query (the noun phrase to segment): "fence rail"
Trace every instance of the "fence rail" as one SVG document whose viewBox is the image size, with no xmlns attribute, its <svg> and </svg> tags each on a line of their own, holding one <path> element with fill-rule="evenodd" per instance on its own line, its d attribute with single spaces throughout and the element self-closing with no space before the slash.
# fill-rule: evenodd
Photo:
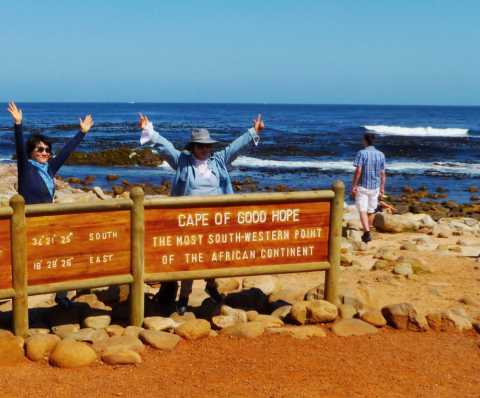
<svg viewBox="0 0 480 398">
<path fill-rule="evenodd" d="M 28 329 L 28 296 L 54 292 L 123 284 L 130 284 L 130 324 L 138 326 L 142 325 L 144 312 L 144 283 L 178 280 L 316 271 L 326 271 L 325 284 L 325 299 L 336 303 L 344 194 L 344 184 L 338 180 L 330 190 L 301 192 L 240 194 L 205 197 L 173 197 L 145 199 L 141 188 L 133 188 L 129 199 L 111 200 L 96 203 L 52 204 L 25 205 L 23 198 L 18 194 L 11 198 L 9 207 L 0 208 L 0 299 L 13 299 L 13 329 L 16 335 L 24 336 Z"/>
</svg>

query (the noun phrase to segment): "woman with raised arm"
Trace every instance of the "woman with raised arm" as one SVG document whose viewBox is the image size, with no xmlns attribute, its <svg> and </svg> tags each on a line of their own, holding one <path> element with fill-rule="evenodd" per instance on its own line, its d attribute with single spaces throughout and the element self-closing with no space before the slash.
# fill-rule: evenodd
<svg viewBox="0 0 480 398">
<path fill-rule="evenodd" d="M 253 122 L 253 127 L 236 139 L 232 143 L 222 150 L 214 152 L 213 146 L 217 141 L 211 138 L 208 130 L 203 128 L 192 130 L 191 139 L 184 151 L 177 150 L 172 143 L 155 131 L 152 124 L 145 115 L 140 114 L 140 126 L 142 130 L 140 141 L 142 145 L 149 142 L 154 144 L 157 150 L 175 171 L 171 192 L 171 196 L 202 196 L 228 194 L 234 194 L 229 173 L 227 168 L 240 153 L 244 149 L 251 144 L 258 145 L 260 132 L 264 129 L 264 123 L 260 114 Z M 176 282 L 162 283 L 156 298 L 163 303 L 175 303 L 178 287 Z M 177 308 L 179 314 L 183 314 L 186 310 L 188 303 L 188 299 L 192 289 L 192 281 L 182 281 Z M 221 302 L 223 297 L 219 293 L 213 279 L 208 279 L 205 290 L 215 302 Z"/>
<path fill-rule="evenodd" d="M 18 181 L 18 191 L 24 198 L 26 204 L 50 203 L 53 202 L 55 191 L 55 185 L 54 178 L 57 172 L 94 124 L 91 115 L 87 115 L 84 120 L 80 119 L 80 131 L 71 139 L 67 143 L 55 157 L 52 156 L 52 145 L 48 138 L 42 135 L 37 134 L 31 135 L 29 139 L 25 143 L 23 135 L 22 120 L 23 116 L 22 110 L 18 108 L 14 102 L 10 102 L 7 109 L 14 121 L 15 140 L 16 146 Z M 66 292 L 61 292 L 56 295 L 56 302 L 64 308 L 68 308 L 71 304 L 67 297 Z"/>
</svg>

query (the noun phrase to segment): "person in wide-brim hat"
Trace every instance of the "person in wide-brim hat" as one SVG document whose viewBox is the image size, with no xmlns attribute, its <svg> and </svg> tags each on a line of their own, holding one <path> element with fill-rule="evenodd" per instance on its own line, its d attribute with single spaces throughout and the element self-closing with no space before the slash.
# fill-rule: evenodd
<svg viewBox="0 0 480 398">
<path fill-rule="evenodd" d="M 264 123 L 260 115 L 254 120 L 251 128 L 223 149 L 214 152 L 214 146 L 218 141 L 212 139 L 208 130 L 204 128 L 192 129 L 191 138 L 184 151 L 177 150 L 173 144 L 154 130 L 153 125 L 145 115 L 140 114 L 139 124 L 142 129 L 142 134 L 140 140 L 140 144 L 152 143 L 158 152 L 175 171 L 171 192 L 171 196 L 208 196 L 234 193 L 228 167 L 239 154 L 251 144 L 258 145 L 260 132 L 264 129 Z M 157 294 L 157 299 L 163 303 L 175 303 L 178 287 L 176 282 L 162 283 L 161 289 Z M 187 307 L 188 299 L 192 289 L 192 281 L 182 281 L 181 289 L 177 307 L 178 313 L 184 313 Z M 223 297 L 219 293 L 213 279 L 208 279 L 206 289 L 214 301 L 221 302 Z"/>
</svg>

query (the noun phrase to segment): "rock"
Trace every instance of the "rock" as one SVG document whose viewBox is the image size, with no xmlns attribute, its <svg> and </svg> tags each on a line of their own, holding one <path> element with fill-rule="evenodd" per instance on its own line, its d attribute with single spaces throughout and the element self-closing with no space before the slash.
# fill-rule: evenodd
<svg viewBox="0 0 480 398">
<path fill-rule="evenodd" d="M 265 329 L 265 325 L 261 322 L 252 321 L 254 322 L 242 323 L 238 323 L 230 327 L 226 328 L 221 331 L 221 334 L 238 337 L 249 338 L 253 338 L 258 337 L 264 333 Z"/>
<path fill-rule="evenodd" d="M 473 328 L 477 331 L 476 332 L 480 334 L 480 321 L 479 322 L 475 322 L 472 324 Z"/>
<path fill-rule="evenodd" d="M 52 329 L 53 333 L 60 337 L 62 339 L 66 337 L 68 335 L 72 333 L 76 332 L 80 330 L 80 325 L 78 324 L 64 324 L 66 325 L 61 325 L 52 327 Z"/>
<path fill-rule="evenodd" d="M 24 353 L 23 346 L 20 342 L 19 338 L 14 336 L 10 333 L 2 333 L 0 336 L 0 365 L 13 365 L 22 361 L 24 357 Z"/>
<path fill-rule="evenodd" d="M 314 337 L 325 337 L 326 333 L 322 327 L 315 325 L 307 325 L 303 326 L 289 326 L 272 328 L 268 328 L 267 332 L 271 334 L 277 334 L 288 335 L 294 338 L 301 339 L 306 339 Z"/>
<path fill-rule="evenodd" d="M 414 274 L 430 273 L 431 271 L 430 267 L 428 267 L 420 257 L 406 256 L 402 256 L 398 258 L 398 264 L 409 264 Z"/>
<path fill-rule="evenodd" d="M 236 320 L 236 322 L 247 322 L 248 320 L 247 314 L 246 311 L 239 309 L 233 308 L 226 305 L 222 305 L 221 310 L 221 314 L 224 315 L 228 315 L 233 316 Z"/>
<path fill-rule="evenodd" d="M 145 347 L 144 345 L 137 337 L 124 335 L 125 336 L 114 336 L 107 339 L 95 342 L 92 347 L 96 352 L 100 353 L 117 351 L 128 350 L 132 350 L 141 353 L 144 351 Z"/>
<path fill-rule="evenodd" d="M 464 296 L 459 299 L 460 304 L 461 303 L 470 306 L 476 307 L 480 307 L 480 302 L 473 298 L 468 296 Z"/>
<path fill-rule="evenodd" d="M 109 336 L 109 337 L 114 336 L 120 336 L 124 334 L 125 328 L 119 325 L 113 324 L 114 325 L 109 325 L 109 326 L 105 328 L 105 330 Z"/>
<path fill-rule="evenodd" d="M 105 194 L 101 188 L 102 187 L 96 186 L 93 189 L 93 191 L 100 199 L 105 200 L 111 199 L 111 196 Z M 85 179 L 84 181 L 85 185 L 88 185 L 93 182 L 93 180 L 89 180 Z"/>
<path fill-rule="evenodd" d="M 181 339 L 178 335 L 166 332 L 154 330 L 145 330 L 140 333 L 140 339 L 144 342 L 157 349 L 166 350 L 173 350 Z"/>
<path fill-rule="evenodd" d="M 211 321 L 213 326 L 217 329 L 224 329 L 224 328 L 232 326 L 238 322 L 238 321 L 234 316 L 230 315 L 220 315 L 212 317 Z"/>
<path fill-rule="evenodd" d="M 352 305 L 348 304 L 342 304 L 338 307 L 339 315 L 342 319 L 350 319 L 354 318 L 357 313 L 357 309 Z"/>
<path fill-rule="evenodd" d="M 282 321 L 286 318 L 287 318 L 290 313 L 292 306 L 290 305 L 285 305 L 278 308 L 274 311 L 273 311 L 271 315 L 274 317 L 281 319 Z"/>
<path fill-rule="evenodd" d="M 26 337 L 31 337 L 35 335 L 43 335 L 50 334 L 50 329 L 46 328 L 31 328 L 27 330 Z"/>
<path fill-rule="evenodd" d="M 271 315 L 267 315 L 259 314 L 254 319 L 255 322 L 259 322 L 263 323 L 265 328 L 269 328 L 282 327 L 284 324 L 282 320 L 278 318 Z"/>
<path fill-rule="evenodd" d="M 387 323 L 386 319 L 385 319 L 380 310 L 376 309 L 371 309 L 362 313 L 360 317 L 360 319 L 376 327 L 382 327 L 386 325 Z"/>
<path fill-rule="evenodd" d="M 65 339 L 71 339 L 73 340 L 94 343 L 98 341 L 105 340 L 109 338 L 108 333 L 103 329 L 83 328 L 76 332 L 74 332 L 65 336 Z"/>
<path fill-rule="evenodd" d="M 308 311 L 307 314 L 307 318 L 309 323 L 315 323 L 330 322 L 336 319 L 338 315 L 338 311 L 336 306 L 328 301 L 322 300 L 307 301 L 307 307 Z"/>
<path fill-rule="evenodd" d="M 444 225 L 436 225 L 432 230 L 432 235 L 438 238 L 449 238 L 452 234 L 452 232 L 448 226 Z"/>
<path fill-rule="evenodd" d="M 276 290 L 277 286 L 277 280 L 274 276 L 268 275 L 261 275 L 259 276 L 253 276 L 244 278 L 242 284 L 244 289 L 258 288 L 267 296 L 271 294 Z"/>
<path fill-rule="evenodd" d="M 480 246 L 461 246 L 461 248 L 459 252 L 459 255 L 465 257 L 471 257 L 478 258 L 480 255 Z"/>
<path fill-rule="evenodd" d="M 394 266 L 393 273 L 407 277 L 413 275 L 413 270 L 410 264 L 409 263 L 401 262 Z"/>
<path fill-rule="evenodd" d="M 395 261 L 398 259 L 399 255 L 397 251 L 394 247 L 386 246 L 388 247 L 383 247 L 379 248 L 374 257 L 374 258 L 387 261 L 390 262 Z"/>
<path fill-rule="evenodd" d="M 331 330 L 335 335 L 344 337 L 351 336 L 358 336 L 377 333 L 378 329 L 370 324 L 359 319 L 342 319 L 334 323 Z"/>
<path fill-rule="evenodd" d="M 106 180 L 109 181 L 114 181 L 118 179 L 119 177 L 118 175 L 114 175 L 110 174 L 106 176 Z"/>
<path fill-rule="evenodd" d="M 136 326 L 127 326 L 124 331 L 123 335 L 126 336 L 128 336 L 138 338 L 140 332 L 144 330 L 144 328 Z"/>
<path fill-rule="evenodd" d="M 101 358 L 103 362 L 112 365 L 136 364 L 142 363 L 141 355 L 135 351 L 131 350 L 119 350 L 117 351 L 107 352 L 103 354 Z"/>
<path fill-rule="evenodd" d="M 38 361 L 42 359 L 47 358 L 61 340 L 57 335 L 51 334 L 37 334 L 33 336 L 28 338 L 27 338 L 25 342 L 26 346 L 26 354 L 29 359 L 33 361 Z"/>
<path fill-rule="evenodd" d="M 88 304 L 91 309 L 109 311 L 111 310 L 111 307 L 107 306 L 101 301 L 98 298 L 96 294 L 91 293 L 89 294 L 84 294 L 77 297 L 72 300 L 76 303 L 83 303 Z"/>
<path fill-rule="evenodd" d="M 424 316 L 419 315 L 415 309 L 411 304 L 407 303 L 401 303 L 386 306 L 382 308 L 382 314 L 386 320 L 389 325 L 397 329 L 406 329 L 414 331 L 426 331 L 428 328 L 428 324 Z"/>
<path fill-rule="evenodd" d="M 372 268 L 372 270 L 376 271 L 380 270 L 384 270 L 385 271 L 393 269 L 394 265 L 394 263 L 390 261 L 379 259 L 374 264 Z"/>
<path fill-rule="evenodd" d="M 445 312 L 440 312 L 428 314 L 426 318 L 430 328 L 436 331 L 451 331 L 456 330 L 461 331 L 468 330 L 472 329 L 473 326 L 466 313 L 458 309 L 456 310 L 449 310 Z"/>
<path fill-rule="evenodd" d="M 201 319 L 192 319 L 181 324 L 175 329 L 175 333 L 188 340 L 194 340 L 206 337 L 208 337 L 211 329 L 210 323 L 208 321 Z"/>
<path fill-rule="evenodd" d="M 405 242 L 404 241 L 400 247 L 400 250 L 413 251 L 419 251 L 418 247 L 415 243 L 408 241 Z"/>
<path fill-rule="evenodd" d="M 270 303 L 275 303 L 273 302 L 281 301 L 292 304 L 297 301 L 303 301 L 305 294 L 305 289 L 296 289 L 288 287 L 282 287 L 271 294 L 268 299 Z"/>
<path fill-rule="evenodd" d="M 414 219 L 409 214 L 395 215 L 384 213 L 376 213 L 374 220 L 374 225 L 378 231 L 383 232 L 395 233 L 406 232 L 412 232 L 418 230 L 420 227 L 420 223 Z"/>
<path fill-rule="evenodd" d="M 219 293 L 224 294 L 235 291 L 239 289 L 240 289 L 240 283 L 238 279 L 232 278 L 219 278 L 221 279 L 216 279 L 215 282 L 217 289 Z"/>
<path fill-rule="evenodd" d="M 168 318 L 157 316 L 153 316 L 155 317 L 148 317 L 144 318 L 144 320 L 143 324 L 146 329 L 159 331 L 172 330 L 179 325 L 179 323 L 170 318 Z"/>
<path fill-rule="evenodd" d="M 306 301 L 317 300 L 322 300 L 324 297 L 324 286 L 323 284 L 312 288 L 307 291 L 304 297 L 305 302 Z"/>
<path fill-rule="evenodd" d="M 290 313 L 290 317 L 296 324 L 303 325 L 307 322 L 307 304 L 306 300 L 301 302 L 297 302 L 292 305 Z"/>
<path fill-rule="evenodd" d="M 71 368 L 87 366 L 96 361 L 97 357 L 95 352 L 88 344 L 71 340 L 63 340 L 57 344 L 50 356 L 50 363 L 55 366 L 65 368 Z"/>
<path fill-rule="evenodd" d="M 111 318 L 110 315 L 103 314 L 105 315 L 94 315 L 88 316 L 84 318 L 83 323 L 86 328 L 99 329 L 103 329 L 109 326 L 111 322 Z"/>
<path fill-rule="evenodd" d="M 182 315 L 181 315 L 176 312 L 170 315 L 170 318 L 176 322 L 177 323 L 176 327 L 177 326 L 180 324 L 189 320 L 196 319 L 196 317 L 194 313 L 192 312 L 186 312 Z"/>
<path fill-rule="evenodd" d="M 350 254 L 341 254 L 340 259 L 340 265 L 344 267 L 348 267 L 352 266 L 354 260 L 352 255 Z"/>
<path fill-rule="evenodd" d="M 247 319 L 247 321 L 251 321 L 255 320 L 255 318 L 260 314 L 257 311 L 253 310 L 248 310 L 250 311 L 246 311 Z"/>
</svg>

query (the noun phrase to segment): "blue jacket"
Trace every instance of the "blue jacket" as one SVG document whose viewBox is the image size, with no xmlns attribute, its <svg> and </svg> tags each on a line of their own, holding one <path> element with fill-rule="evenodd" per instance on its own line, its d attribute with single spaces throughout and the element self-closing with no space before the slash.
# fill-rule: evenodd
<svg viewBox="0 0 480 398">
<path fill-rule="evenodd" d="M 173 180 L 171 192 L 171 196 L 186 196 L 190 195 L 190 188 L 195 176 L 193 156 L 189 151 L 180 151 L 175 148 L 172 143 L 154 131 L 151 141 L 155 144 L 155 147 L 158 152 L 176 172 Z M 240 152 L 253 142 L 258 143 L 259 137 L 254 128 L 250 129 L 232 142 L 232 143 L 222 150 L 214 152 L 208 160 L 208 165 L 211 170 L 218 178 L 221 191 L 225 194 L 232 194 L 234 193 L 230 176 L 227 167 L 239 156 Z"/>
<path fill-rule="evenodd" d="M 18 180 L 18 192 L 24 197 L 26 204 L 49 203 L 53 202 L 53 195 L 51 195 L 44 181 L 40 175 L 38 169 L 29 162 L 23 135 L 23 130 L 22 125 L 14 124 L 17 160 Z M 48 173 L 53 179 L 57 172 L 77 146 L 81 142 L 85 135 L 80 130 L 62 149 L 59 154 L 48 161 Z"/>
</svg>

